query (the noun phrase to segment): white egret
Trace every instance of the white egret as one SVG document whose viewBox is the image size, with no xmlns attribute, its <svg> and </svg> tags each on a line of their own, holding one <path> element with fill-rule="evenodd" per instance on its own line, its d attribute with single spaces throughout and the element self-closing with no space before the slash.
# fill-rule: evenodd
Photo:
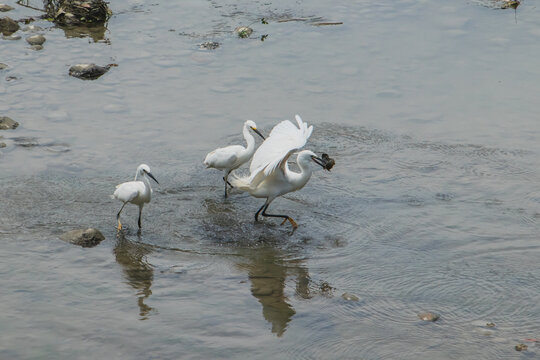
<svg viewBox="0 0 540 360">
<path fill-rule="evenodd" d="M 120 221 L 120 215 L 124 207 L 128 203 L 132 203 L 139 206 L 139 210 L 138 227 L 141 228 L 141 220 L 142 210 L 145 203 L 150 203 L 152 191 L 148 177 L 149 177 L 159 184 L 155 177 L 150 172 L 149 166 L 145 164 L 142 164 L 138 166 L 134 180 L 117 185 L 114 193 L 111 197 L 119 200 L 123 202 L 123 204 L 117 215 L 118 226 L 117 229 L 122 230 L 122 225 Z M 142 181 L 136 180 L 139 175 L 142 179 Z"/>
<path fill-rule="evenodd" d="M 222 148 L 219 148 L 207 154 L 207 155 L 203 163 L 208 168 L 213 168 L 226 171 L 223 179 L 225 183 L 225 197 L 227 197 L 227 185 L 232 186 L 228 181 L 228 177 L 230 173 L 251 159 L 255 151 L 255 140 L 249 131 L 250 128 L 264 140 L 264 137 L 257 129 L 256 123 L 251 120 L 247 120 L 243 126 L 243 135 L 247 143 L 246 147 L 239 145 L 233 145 Z"/>
<path fill-rule="evenodd" d="M 273 128 L 269 136 L 257 150 L 254 155 L 250 167 L 250 175 L 245 177 L 238 177 L 233 175 L 231 179 L 233 186 L 257 198 L 266 198 L 265 202 L 254 215 L 257 222 L 259 214 L 266 217 L 276 217 L 283 218 L 282 226 L 288 220 L 291 224 L 294 231 L 298 226 L 294 220 L 288 215 L 270 214 L 265 213 L 269 205 L 274 199 L 290 192 L 296 191 L 304 187 L 312 175 L 311 161 L 325 168 L 325 161 L 309 150 L 302 150 L 297 156 L 297 162 L 300 172 L 294 172 L 289 169 L 287 162 L 292 153 L 302 148 L 311 134 L 313 127 L 303 122 L 300 116 L 296 115 L 297 127 L 288 120 L 282 121 Z"/>
</svg>

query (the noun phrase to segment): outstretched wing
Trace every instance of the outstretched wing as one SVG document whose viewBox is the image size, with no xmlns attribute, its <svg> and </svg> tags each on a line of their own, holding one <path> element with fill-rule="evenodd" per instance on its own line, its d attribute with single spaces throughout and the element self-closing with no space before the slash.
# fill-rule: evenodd
<svg viewBox="0 0 540 360">
<path fill-rule="evenodd" d="M 295 116 L 298 126 L 297 128 L 291 121 L 285 120 L 277 124 L 272 130 L 268 137 L 259 147 L 254 155 L 250 165 L 251 179 L 251 183 L 255 178 L 260 178 L 263 173 L 267 176 L 281 166 L 285 164 L 289 156 L 295 151 L 301 148 L 305 145 L 313 130 L 313 126 L 307 126 L 307 123 L 303 122 L 299 115 Z"/>
</svg>

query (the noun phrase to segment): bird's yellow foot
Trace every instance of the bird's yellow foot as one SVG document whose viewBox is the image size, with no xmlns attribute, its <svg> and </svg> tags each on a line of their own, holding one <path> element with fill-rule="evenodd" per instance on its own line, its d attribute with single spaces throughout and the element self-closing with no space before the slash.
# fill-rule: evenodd
<svg viewBox="0 0 540 360">
<path fill-rule="evenodd" d="M 117 231 L 121 231 L 122 229 L 122 224 L 119 222 L 118 221 Z"/>
<path fill-rule="evenodd" d="M 285 218 L 281 224 L 282 225 L 287 221 L 289 221 L 291 224 L 294 230 L 295 229 L 299 226 L 297 224 L 292 218 L 288 217 L 286 219 Z"/>
</svg>

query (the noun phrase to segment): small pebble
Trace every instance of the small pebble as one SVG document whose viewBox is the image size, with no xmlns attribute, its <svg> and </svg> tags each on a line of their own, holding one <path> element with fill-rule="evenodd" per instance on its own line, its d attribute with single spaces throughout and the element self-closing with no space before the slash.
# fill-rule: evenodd
<svg viewBox="0 0 540 360">
<path fill-rule="evenodd" d="M 486 327 L 491 328 L 492 328 L 496 326 L 493 322 L 490 322 L 486 324 Z"/>
<path fill-rule="evenodd" d="M 0 142 L 0 148 L 5 148 L 7 146 L 4 142 Z"/>
<path fill-rule="evenodd" d="M 515 349 L 517 351 L 526 351 L 528 348 L 528 346 L 524 344 L 521 343 L 517 345 L 516 344 Z"/>
<path fill-rule="evenodd" d="M 238 27 L 234 30 L 237 35 L 242 38 L 247 38 L 253 33 L 253 29 L 252 29 L 249 27 L 243 26 L 239 26 L 241 27 Z"/>
<path fill-rule="evenodd" d="M 430 312 L 422 312 L 418 314 L 418 316 L 421 320 L 426 321 L 433 322 L 437 321 L 440 317 L 438 314 Z"/>
<path fill-rule="evenodd" d="M 342 298 L 348 301 L 359 301 L 359 299 L 356 295 L 349 293 L 343 293 L 342 296 Z"/>
<path fill-rule="evenodd" d="M 39 35 L 33 35 L 26 38 L 26 41 L 31 45 L 42 45 L 46 40 L 46 39 L 43 35 L 37 34 Z"/>
</svg>

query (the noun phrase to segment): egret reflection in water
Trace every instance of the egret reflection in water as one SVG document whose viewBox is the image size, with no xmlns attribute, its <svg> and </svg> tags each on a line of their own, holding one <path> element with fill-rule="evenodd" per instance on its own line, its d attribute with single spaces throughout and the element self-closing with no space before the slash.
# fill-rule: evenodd
<svg viewBox="0 0 540 360">
<path fill-rule="evenodd" d="M 128 284 L 134 288 L 137 292 L 138 299 L 139 313 L 141 320 L 145 320 L 155 309 L 149 306 L 144 302 L 152 293 L 151 288 L 154 275 L 152 266 L 147 262 L 146 257 L 152 253 L 152 247 L 149 245 L 128 240 L 122 232 L 118 237 L 116 245 L 113 251 L 118 264 L 120 264 Z"/>
<path fill-rule="evenodd" d="M 279 337 L 283 335 L 296 312 L 290 303 L 285 293 L 287 278 L 291 276 L 296 276 L 296 293 L 303 298 L 309 298 L 309 289 L 307 285 L 309 282 L 309 274 L 302 262 L 292 261 L 285 260 L 281 251 L 271 246 L 266 246 L 268 247 L 243 249 L 241 253 L 244 259 L 248 258 L 248 262 L 242 262 L 237 265 L 240 268 L 247 271 L 249 280 L 251 283 L 251 293 L 259 302 L 262 306 L 262 311 L 264 319 L 271 324 L 271 331 Z"/>
</svg>

